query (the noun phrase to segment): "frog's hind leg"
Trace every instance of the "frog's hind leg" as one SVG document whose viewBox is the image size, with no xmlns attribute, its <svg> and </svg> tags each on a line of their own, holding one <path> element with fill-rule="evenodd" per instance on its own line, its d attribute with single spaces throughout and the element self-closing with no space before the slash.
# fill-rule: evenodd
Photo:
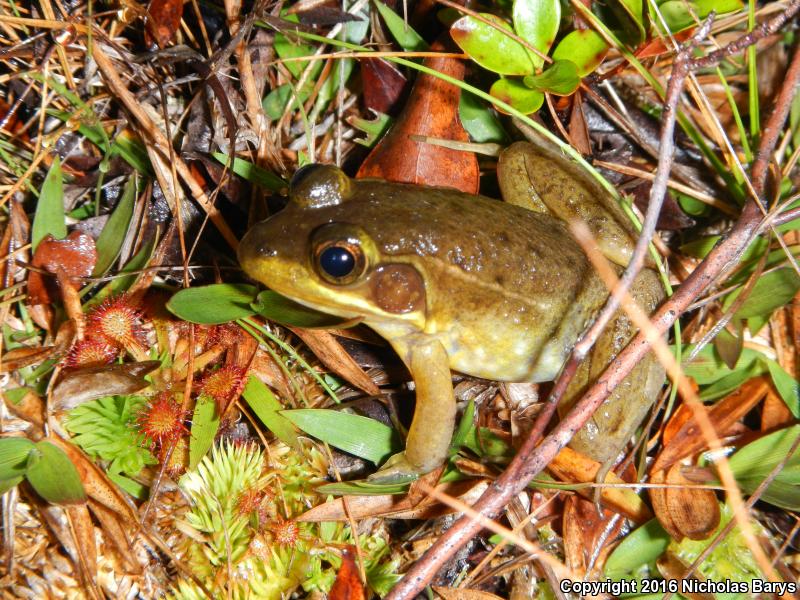
<svg viewBox="0 0 800 600">
<path fill-rule="evenodd" d="M 440 341 L 434 337 L 423 334 L 416 334 L 392 343 L 412 374 L 416 388 L 416 405 L 413 419 L 407 438 L 405 452 L 392 456 L 380 470 L 368 478 L 372 481 L 387 482 L 408 481 L 433 470 L 445 462 L 448 456 L 456 418 L 456 405 L 447 353 Z"/>
<path fill-rule="evenodd" d="M 647 414 L 664 382 L 665 370 L 650 352 L 616 388 L 584 427 L 577 432 L 570 443 L 572 448 L 602 463 L 595 481 L 601 485 L 619 455 Z M 575 377 L 568 388 L 559 410 L 562 415 L 575 403 L 633 337 L 637 330 L 621 308 L 613 317 L 585 361 L 579 367 Z M 656 273 L 646 268 L 636 279 L 631 289 L 631 295 L 647 314 L 651 313 L 664 296 Z"/>
</svg>

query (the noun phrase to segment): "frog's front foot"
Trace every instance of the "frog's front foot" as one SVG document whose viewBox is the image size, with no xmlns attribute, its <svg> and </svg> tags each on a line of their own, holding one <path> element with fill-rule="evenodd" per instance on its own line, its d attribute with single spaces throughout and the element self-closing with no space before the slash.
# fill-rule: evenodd
<svg viewBox="0 0 800 600">
<path fill-rule="evenodd" d="M 393 454 L 379 470 L 367 478 L 371 483 L 390 484 L 398 484 L 407 483 L 416 480 L 422 473 L 419 468 L 411 464 L 408 459 L 405 452 Z"/>
</svg>

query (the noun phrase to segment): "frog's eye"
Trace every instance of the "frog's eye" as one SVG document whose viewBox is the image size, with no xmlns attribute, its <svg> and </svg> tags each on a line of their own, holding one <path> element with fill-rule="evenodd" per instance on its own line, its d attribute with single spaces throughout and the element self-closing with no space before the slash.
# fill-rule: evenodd
<svg viewBox="0 0 800 600">
<path fill-rule="evenodd" d="M 315 232 L 312 242 L 312 258 L 315 269 L 321 278 L 333 284 L 344 285 L 352 283 L 362 276 L 366 269 L 367 261 L 361 242 L 359 234 L 353 227 L 334 223 L 321 227 Z"/>
</svg>

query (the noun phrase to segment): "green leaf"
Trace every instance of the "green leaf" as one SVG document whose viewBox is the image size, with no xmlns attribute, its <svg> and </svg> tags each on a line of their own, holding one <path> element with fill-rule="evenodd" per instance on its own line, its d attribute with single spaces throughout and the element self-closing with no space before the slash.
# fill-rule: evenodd
<svg viewBox="0 0 800 600">
<path fill-rule="evenodd" d="M 517 80 L 508 79 L 502 78 L 495 82 L 490 89 L 489 93 L 494 97 L 510 105 L 521 113 L 528 114 L 538 111 L 541 107 L 544 101 L 544 96 L 541 92 L 529 88 Z"/>
<path fill-rule="evenodd" d="M 491 142 L 498 143 L 503 143 L 507 141 L 508 137 L 495 112 L 475 95 L 462 90 L 459 106 L 459 116 L 462 124 L 474 142 L 481 143 Z"/>
<path fill-rule="evenodd" d="M 371 149 L 383 135 L 388 130 L 392 123 L 392 118 L 388 115 L 372 111 L 376 115 L 375 119 L 366 119 L 355 116 L 347 118 L 348 123 L 356 129 L 364 133 L 366 137 L 354 139 L 355 142 Z"/>
<path fill-rule="evenodd" d="M 718 381 L 731 374 L 732 370 L 727 367 L 711 345 L 706 345 L 691 362 L 683 362 L 682 367 L 686 375 L 693 378 L 700 385 L 707 385 Z M 746 371 L 761 361 L 762 354 L 750 348 L 744 347 L 739 359 L 735 366 L 733 371 Z M 682 355 L 687 356 L 691 353 L 693 346 L 684 346 Z"/>
<path fill-rule="evenodd" d="M 50 503 L 63 504 L 71 504 L 84 503 L 87 498 L 78 471 L 64 451 L 47 441 L 40 441 L 30 452 L 25 476 L 31 485 L 40 496 Z"/>
<path fill-rule="evenodd" d="M 283 34 L 275 34 L 273 45 L 275 52 L 281 59 L 313 56 L 315 48 L 311 45 L 298 42 L 291 39 L 287 36 Z M 307 66 L 308 61 L 290 61 L 283 64 L 295 78 L 299 78 Z M 315 81 L 322 68 L 322 61 L 314 61 L 314 66 L 311 71 L 311 75 L 308 79 L 312 82 Z M 297 23 L 299 20 L 296 14 L 284 14 L 283 18 L 288 21 Z"/>
<path fill-rule="evenodd" d="M 475 407 L 474 400 L 470 399 L 469 402 L 455 431 L 451 443 L 451 448 L 456 450 L 463 446 L 471 432 L 475 427 L 474 419 L 475 411 Z"/>
<path fill-rule="evenodd" d="M 189 469 L 194 470 L 212 446 L 220 424 L 220 419 L 216 401 L 210 396 L 202 394 L 197 399 L 192 419 L 191 434 L 189 444 Z"/>
<path fill-rule="evenodd" d="M 22 476 L 18 476 L 10 479 L 0 479 L 0 495 L 4 494 L 12 489 L 22 482 L 24 478 Z"/>
<path fill-rule="evenodd" d="M 428 45 L 420 35 L 409 26 L 407 22 L 379 0 L 373 0 L 388 29 L 401 48 L 407 51 L 424 51 L 428 49 Z"/>
<path fill-rule="evenodd" d="M 251 316 L 254 312 L 250 305 L 256 295 L 257 287 L 246 284 L 212 284 L 212 285 L 183 289 L 173 295 L 166 305 L 168 310 L 181 319 L 200 324 L 219 324 Z"/>
<path fill-rule="evenodd" d="M 115 209 L 108 219 L 96 242 L 96 248 L 98 257 L 93 273 L 94 277 L 103 276 L 112 265 L 119 255 L 131 222 L 133 215 L 136 197 L 137 179 L 135 173 L 126 184 L 121 197 Z"/>
<path fill-rule="evenodd" d="M 262 102 L 262 107 L 268 119 L 272 121 L 278 120 L 282 115 L 286 109 L 292 94 L 293 87 L 290 83 L 285 83 L 271 90 Z M 300 94 L 301 103 L 306 99 Z"/>
<path fill-rule="evenodd" d="M 306 328 L 333 328 L 352 325 L 355 321 L 342 319 L 301 305 L 271 290 L 265 290 L 258 294 L 257 298 L 251 305 L 253 311 L 267 319 L 285 325 Z"/>
<path fill-rule="evenodd" d="M 620 21 L 622 25 L 626 40 L 631 46 L 636 46 L 645 40 L 646 34 L 646 28 L 644 22 L 643 4 L 642 0 L 610 0 L 609 7 L 614 14 Z"/>
<path fill-rule="evenodd" d="M 609 50 L 609 46 L 601 35 L 592 29 L 583 29 L 570 32 L 559 42 L 552 54 L 553 60 L 569 60 L 576 64 L 579 76 L 584 77 L 593 72 L 602 62 Z"/>
<path fill-rule="evenodd" d="M 279 412 L 285 409 L 272 392 L 262 381 L 251 375 L 248 380 L 243 393 L 244 399 L 256 415 L 262 422 L 279 440 L 292 447 L 297 448 L 298 444 L 296 430 L 290 421 Z"/>
<path fill-rule="evenodd" d="M 729 465 L 739 485 L 748 493 L 752 493 L 776 465 L 787 457 L 792 445 L 800 434 L 800 426 L 796 425 L 765 436 L 743 447 L 729 458 Z M 800 452 L 796 451 L 789 459 L 780 472 L 761 497 L 765 501 L 788 510 L 800 510 Z"/>
<path fill-rule="evenodd" d="M 796 418 L 800 418 L 800 386 L 797 380 L 784 370 L 777 362 L 764 358 L 763 360 L 766 364 L 775 387 L 783 400 L 792 413 Z"/>
<path fill-rule="evenodd" d="M 626 536 L 608 558 L 605 564 L 605 576 L 613 580 L 619 580 L 627 578 L 633 573 L 643 566 L 653 562 L 665 552 L 671 540 L 670 536 L 661 526 L 657 519 L 653 519 Z"/>
<path fill-rule="evenodd" d="M 670 0 L 659 5 L 659 9 L 672 33 L 678 32 L 684 29 L 695 26 L 697 22 L 692 15 L 693 11 L 699 20 L 706 18 L 713 10 L 719 15 L 740 10 L 743 6 L 742 0 L 698 0 L 694 1 L 678 0 Z M 659 19 L 654 19 L 659 29 L 664 30 Z M 691 6 L 692 12 L 688 10 Z"/>
<path fill-rule="evenodd" d="M 373 419 L 334 410 L 316 409 L 297 409 L 280 412 L 299 428 L 314 437 L 339 449 L 377 464 L 382 462 L 394 453 L 402 449 L 402 444 L 398 434 L 395 430 Z"/>
<path fill-rule="evenodd" d="M 540 74 L 526 76 L 523 81 L 527 87 L 541 91 L 564 96 L 572 94 L 580 84 L 577 65 L 569 60 L 560 60 L 555 62 Z"/>
<path fill-rule="evenodd" d="M 772 271 L 760 277 L 752 289 L 748 297 L 735 313 L 736 318 L 743 319 L 756 316 L 769 315 L 776 309 L 789 303 L 800 288 L 800 276 L 791 268 L 787 267 Z M 740 287 L 729 294 L 723 303 L 723 311 L 727 310 L 739 295 L 743 288 Z"/>
<path fill-rule="evenodd" d="M 43 238 L 50 234 L 56 239 L 65 239 L 67 232 L 63 200 L 63 176 L 59 156 L 55 155 L 51 167 L 46 176 L 42 186 L 37 204 L 32 227 L 32 248 L 34 252 Z"/>
<path fill-rule="evenodd" d="M 340 482 L 322 485 L 316 488 L 317 493 L 343 496 L 348 495 L 367 496 L 380 495 L 396 495 L 408 493 L 409 483 L 402 483 L 388 484 L 374 483 L 364 480 L 355 480 L 357 481 Z"/>
<path fill-rule="evenodd" d="M 498 74 L 507 75 L 526 75 L 534 72 L 534 65 L 524 46 L 497 29 L 470 16 L 464 16 L 453 24 L 450 31 L 452 37 L 456 44 L 476 62 L 483 67 Z M 511 27 L 499 17 L 486 13 L 480 13 L 481 17 L 498 25 L 503 30 L 511 32 Z"/>
<path fill-rule="evenodd" d="M 561 15 L 561 5 L 559 0 L 514 0 L 512 10 L 514 29 L 519 36 L 546 56 L 555 39 L 558 32 Z M 534 52 L 528 50 L 531 61 L 536 69 L 542 68 L 544 60 Z"/>
<path fill-rule="evenodd" d="M 0 439 L 0 480 L 6 480 L 15 478 L 24 474 L 27 467 L 28 455 L 35 448 L 35 444 L 30 439 L 19 437 L 8 437 Z"/>
<path fill-rule="evenodd" d="M 275 192 L 280 192 L 287 188 L 287 183 L 281 178 L 269 171 L 259 167 L 243 159 L 238 158 L 234 158 L 233 167 L 233 171 L 242 178 L 259 187 Z M 225 166 L 231 161 L 229 155 L 219 152 L 214 152 L 212 156 Z"/>
<path fill-rule="evenodd" d="M 98 304 L 108 297 L 128 290 L 138 279 L 141 275 L 140 271 L 146 267 L 150 260 L 156 247 L 157 237 L 154 236 L 144 244 L 143 244 L 138 253 L 132 257 L 124 267 L 120 271 L 119 276 L 115 278 L 93 298 L 89 302 L 90 305 Z"/>
</svg>

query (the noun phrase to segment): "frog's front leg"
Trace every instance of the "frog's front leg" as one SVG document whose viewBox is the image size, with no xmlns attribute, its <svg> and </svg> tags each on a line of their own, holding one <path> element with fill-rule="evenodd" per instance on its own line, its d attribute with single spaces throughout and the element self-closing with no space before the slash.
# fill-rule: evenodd
<svg viewBox="0 0 800 600">
<path fill-rule="evenodd" d="M 413 334 L 393 341 L 393 346 L 411 372 L 416 388 L 416 407 L 407 438 L 405 451 L 391 457 L 383 467 L 369 478 L 373 481 L 390 482 L 411 480 L 438 467 L 446 461 L 455 425 L 456 407 L 447 352 L 439 340 L 432 336 L 424 334 Z"/>
</svg>

